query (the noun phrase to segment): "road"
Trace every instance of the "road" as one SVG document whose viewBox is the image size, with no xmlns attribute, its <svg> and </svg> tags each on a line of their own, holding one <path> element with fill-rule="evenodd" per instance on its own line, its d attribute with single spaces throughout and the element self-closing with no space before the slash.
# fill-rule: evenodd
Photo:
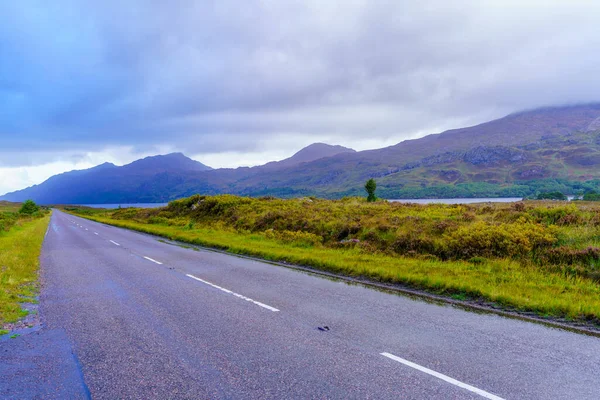
<svg viewBox="0 0 600 400">
<path fill-rule="evenodd" d="M 289 399 L 293 398 L 386 399 L 600 399 L 600 339 L 495 315 L 474 313 L 448 306 L 433 304 L 269 264 L 210 251 L 194 250 L 162 242 L 154 237 L 104 225 L 56 211 L 52 217 L 41 258 L 42 289 L 40 299 L 40 311 L 43 327 L 39 332 L 0 343 L 0 353 L 12 372 L 0 387 L 0 397 L 54 397 L 109 399 L 122 398 L 155 399 Z M 32 360 L 36 341 L 45 349 L 57 349 L 56 354 Z M 27 368 L 35 369 L 39 385 L 26 380 Z"/>
</svg>

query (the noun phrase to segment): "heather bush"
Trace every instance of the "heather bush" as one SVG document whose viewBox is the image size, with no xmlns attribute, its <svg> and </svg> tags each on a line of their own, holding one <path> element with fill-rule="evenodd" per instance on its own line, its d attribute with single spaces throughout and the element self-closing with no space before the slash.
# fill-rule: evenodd
<svg viewBox="0 0 600 400">
<path fill-rule="evenodd" d="M 568 213 L 570 214 L 566 214 L 557 220 L 556 223 L 558 225 L 574 225 L 578 224 L 582 222 L 582 217 L 579 215 L 575 213 Z"/>
<path fill-rule="evenodd" d="M 559 247 L 548 249 L 539 256 L 541 263 L 556 264 L 558 265 L 563 264 L 572 265 L 577 264 L 589 266 L 593 266 L 594 267 L 600 263 L 600 248 L 591 246 L 584 249 L 576 249 L 566 246 L 559 246 Z"/>
<path fill-rule="evenodd" d="M 438 234 L 442 234 L 448 231 L 455 230 L 458 226 L 458 225 L 455 221 L 449 220 L 444 220 L 434 223 L 433 227 L 433 231 Z"/>
<path fill-rule="evenodd" d="M 449 258 L 466 259 L 479 256 L 484 257 L 522 257 L 535 250 L 551 246 L 558 241 L 555 230 L 538 224 L 519 223 L 494 225 L 483 222 L 477 222 L 468 226 L 464 226 L 444 236 Z"/>
<path fill-rule="evenodd" d="M 525 211 L 526 208 L 524 203 L 522 202 L 516 202 L 512 204 L 512 209 L 517 212 L 521 212 Z"/>
<path fill-rule="evenodd" d="M 578 210 L 575 205 L 567 205 L 569 206 L 547 207 L 537 207 L 530 210 L 530 214 L 535 217 L 537 222 L 549 225 L 558 223 L 558 221 L 565 220 L 565 218 L 570 219 L 577 219 Z"/>
<path fill-rule="evenodd" d="M 11 212 L 1 212 L 0 215 L 0 232 L 3 231 L 7 231 L 13 226 L 14 226 L 17 220 L 17 216 L 15 213 Z"/>
<path fill-rule="evenodd" d="M 436 247 L 434 241 L 429 237 L 418 235 L 410 232 L 398 235 L 392 246 L 393 251 L 399 254 L 407 254 L 410 252 L 425 254 L 436 254 Z"/>
<path fill-rule="evenodd" d="M 476 218 L 475 214 L 474 214 L 471 212 L 464 212 L 461 217 L 462 221 L 467 222 L 471 222 L 475 220 Z"/>
<path fill-rule="evenodd" d="M 354 235 L 361 231 L 361 225 L 359 224 L 344 224 L 339 227 L 339 229 L 336 238 L 339 241 L 343 240 L 347 238 L 351 235 Z"/>
</svg>

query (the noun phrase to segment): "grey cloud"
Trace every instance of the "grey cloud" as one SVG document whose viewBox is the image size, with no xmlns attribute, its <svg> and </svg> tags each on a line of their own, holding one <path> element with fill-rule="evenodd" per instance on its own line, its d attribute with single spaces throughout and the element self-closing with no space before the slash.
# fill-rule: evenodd
<svg viewBox="0 0 600 400">
<path fill-rule="evenodd" d="M 600 81 L 596 79 L 600 42 L 596 29 L 600 5 L 582 1 L 428 1 L 246 1 L 93 1 L 58 0 L 53 2 L 28 0 L 0 4 L 0 49 L 3 55 L 0 59 L 0 165 L 15 165 L 14 151 L 69 151 L 75 154 L 115 146 L 130 146 L 139 151 L 167 145 L 174 149 L 197 154 L 233 151 L 256 150 L 283 134 L 304 139 L 326 136 L 348 144 L 368 136 L 386 141 L 395 136 L 398 142 L 417 133 L 452 127 L 456 121 L 473 123 L 505 113 L 538 106 L 599 100 Z"/>
</svg>

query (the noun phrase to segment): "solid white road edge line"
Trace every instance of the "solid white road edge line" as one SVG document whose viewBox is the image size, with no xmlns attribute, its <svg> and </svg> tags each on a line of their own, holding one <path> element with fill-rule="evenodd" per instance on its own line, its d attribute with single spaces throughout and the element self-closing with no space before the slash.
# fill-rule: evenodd
<svg viewBox="0 0 600 400">
<path fill-rule="evenodd" d="M 110 242 L 118 246 L 120 246 L 120 244 L 112 240 L 109 240 Z"/>
<path fill-rule="evenodd" d="M 493 400 L 505 400 L 500 397 L 457 380 L 437 372 L 404 359 L 396 356 L 392 354 L 384 352 L 379 354 L 381 355 L 403 364 L 438 378 L 452 384 L 477 394 L 485 398 Z"/>
<path fill-rule="evenodd" d="M 163 263 L 158 261 L 146 256 L 144 256 L 142 257 L 148 260 L 157 264 L 162 265 Z"/>
<path fill-rule="evenodd" d="M 267 309 L 271 311 L 276 312 L 280 311 L 280 310 L 260 302 L 254 300 L 242 295 L 221 287 L 190 274 L 186 274 L 187 277 L 191 278 L 208 285 L 239 298 L 255 304 L 259 306 Z"/>
</svg>

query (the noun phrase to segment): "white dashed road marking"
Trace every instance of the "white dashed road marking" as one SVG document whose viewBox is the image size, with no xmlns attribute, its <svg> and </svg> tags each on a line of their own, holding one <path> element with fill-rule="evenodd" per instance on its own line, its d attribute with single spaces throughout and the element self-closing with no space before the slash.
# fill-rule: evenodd
<svg viewBox="0 0 600 400">
<path fill-rule="evenodd" d="M 109 239 L 110 242 L 118 246 L 120 246 L 120 244 L 114 241 L 110 240 Z"/>
<path fill-rule="evenodd" d="M 254 300 L 242 295 L 221 287 L 190 274 L 186 274 L 186 276 L 220 290 L 224 292 L 262 307 L 274 312 L 277 312 L 281 310 L 275 308 L 260 302 Z"/>
<path fill-rule="evenodd" d="M 163 263 L 158 261 L 146 256 L 142 257 L 148 260 L 157 264 L 162 265 Z"/>
<path fill-rule="evenodd" d="M 500 397 L 495 395 L 467 384 L 454 379 L 445 375 L 429 369 L 404 359 L 396 356 L 385 352 L 380 354 L 386 357 L 420 371 L 428 374 L 445 381 L 449 383 L 470 391 L 479 395 L 485 398 L 493 400 L 504 400 Z"/>
</svg>

